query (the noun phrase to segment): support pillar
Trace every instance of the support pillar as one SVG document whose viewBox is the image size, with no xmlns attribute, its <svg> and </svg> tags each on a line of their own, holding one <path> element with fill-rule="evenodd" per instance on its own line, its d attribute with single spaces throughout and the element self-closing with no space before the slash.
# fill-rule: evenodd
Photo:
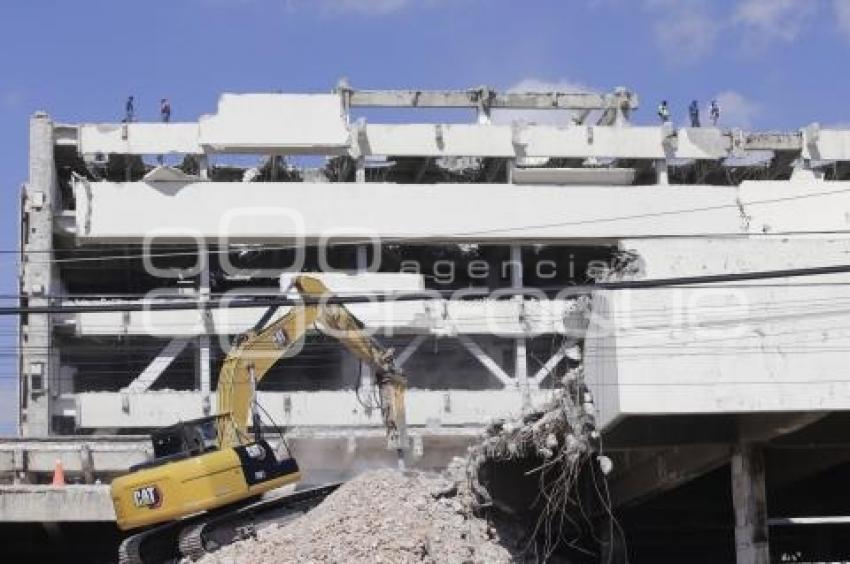
<svg viewBox="0 0 850 564">
<path fill-rule="evenodd" d="M 53 216 L 60 211 L 54 154 L 53 123 L 45 113 L 37 113 L 30 119 L 29 178 L 23 189 L 21 204 L 21 225 L 26 226 L 21 239 L 22 262 L 19 283 L 19 293 L 28 306 L 48 306 L 55 286 L 54 268 L 51 262 L 53 246 Z M 51 432 L 52 387 L 56 384 L 57 367 L 56 356 L 52 354 L 52 328 L 50 314 L 32 314 L 20 317 L 19 346 L 21 351 L 19 370 L 19 399 L 22 403 L 19 413 L 19 427 L 23 436 L 46 436 Z"/>
<path fill-rule="evenodd" d="M 205 154 L 199 156 L 198 160 L 199 168 L 199 177 L 205 180 L 209 180 L 210 176 L 209 157 Z"/>
<path fill-rule="evenodd" d="M 356 161 L 355 176 L 355 183 L 366 183 L 366 178 L 365 157 L 360 156 Z"/>
<path fill-rule="evenodd" d="M 765 484 L 765 467 L 763 451 L 758 445 L 741 441 L 734 450 L 731 461 L 733 500 L 735 520 L 735 540 L 737 564 L 769 564 L 770 560 L 766 493 Z"/>
<path fill-rule="evenodd" d="M 374 376 L 370 365 L 363 361 L 359 361 L 360 386 L 359 391 L 362 397 L 368 397 L 373 389 Z M 367 272 L 369 267 L 368 256 L 368 247 L 364 245 L 359 245 L 356 249 L 356 272 Z M 360 168 L 358 165 L 358 182 L 365 182 L 365 176 L 360 181 Z"/>
<path fill-rule="evenodd" d="M 518 387 L 522 390 L 524 403 L 529 401 L 527 356 L 527 344 L 525 336 L 521 336 L 515 339 L 515 380 Z M 511 287 L 514 289 L 522 289 L 524 285 L 523 276 L 522 246 L 517 245 L 512 245 L 510 253 L 511 279 Z M 522 324 L 524 298 L 521 294 L 513 298 L 519 304 L 520 310 L 520 324 Z"/>
<path fill-rule="evenodd" d="M 196 370 L 196 386 L 201 392 L 204 415 L 209 415 L 211 411 L 210 397 L 211 387 L 211 369 L 210 336 L 212 332 L 212 324 L 209 310 L 204 306 L 201 311 L 205 333 L 197 337 Z M 208 303 L 210 296 L 210 280 L 209 257 L 206 253 L 203 258 L 204 264 L 200 274 L 199 287 L 199 297 L 202 304 Z"/>
<path fill-rule="evenodd" d="M 669 176 L 668 165 L 666 160 L 658 160 L 654 162 L 657 175 L 657 184 L 662 185 L 669 185 Z"/>
<path fill-rule="evenodd" d="M 270 178 L 272 182 L 276 182 L 279 180 L 280 172 L 280 161 L 281 157 L 277 155 L 272 155 L 270 161 Z"/>
</svg>

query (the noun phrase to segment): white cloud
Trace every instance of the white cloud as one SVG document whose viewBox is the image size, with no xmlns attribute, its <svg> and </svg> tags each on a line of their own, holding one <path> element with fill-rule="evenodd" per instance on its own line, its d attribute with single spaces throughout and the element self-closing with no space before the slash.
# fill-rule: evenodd
<svg viewBox="0 0 850 564">
<path fill-rule="evenodd" d="M 568 125 L 574 115 L 571 111 L 535 110 L 494 110 L 492 114 L 493 123 L 507 124 L 519 122 L 554 125 Z M 591 92 L 595 90 L 582 83 L 562 78 L 554 81 L 549 81 L 531 77 L 520 80 L 508 88 L 507 92 L 534 92 L 538 93 L 561 92 Z"/>
<path fill-rule="evenodd" d="M 432 6 L 442 4 L 449 5 L 449 0 L 283 0 L 287 10 L 317 10 L 328 15 L 355 14 L 370 16 L 381 16 L 395 13 L 414 6 Z M 248 2 L 256 0 L 231 0 L 242 2 Z"/>
<path fill-rule="evenodd" d="M 508 88 L 508 92 L 534 92 L 543 93 L 559 91 L 572 92 L 590 92 L 594 90 L 580 82 L 562 78 L 555 81 L 548 81 L 535 78 L 525 78 L 516 83 Z"/>
<path fill-rule="evenodd" d="M 728 90 L 720 93 L 714 97 L 718 102 L 721 112 L 720 125 L 747 128 L 752 127 L 754 121 L 761 112 L 761 107 L 738 92 Z"/>
<path fill-rule="evenodd" d="M 314 2 L 322 7 L 322 9 L 332 12 L 350 12 L 368 15 L 385 15 L 399 10 L 415 2 L 411 0 L 311 0 L 311 4 Z"/>
<path fill-rule="evenodd" d="M 708 0 L 643 0 L 643 5 L 653 18 L 652 29 L 656 45 L 671 63 L 683 65 L 693 64 L 709 55 L 721 39 L 730 39 L 748 54 L 759 54 L 774 43 L 791 43 L 798 40 L 823 4 L 814 0 L 735 0 L 731 6 Z M 833 0 L 838 27 L 850 38 L 850 0 Z"/>
<path fill-rule="evenodd" d="M 789 43 L 796 39 L 809 21 L 817 6 L 815 2 L 804 0 L 740 0 L 732 17 L 732 23 L 740 27 L 742 32 L 742 43 L 745 48 L 763 49 L 771 43 L 778 41 Z"/>
<path fill-rule="evenodd" d="M 371 16 L 380 16 L 398 12 L 405 8 L 417 5 L 431 5 L 449 1 L 447 0 L 198 0 L 210 4 L 224 6 L 237 6 L 263 3 L 280 5 L 287 11 L 294 12 L 311 10 L 330 15 L 351 14 L 357 14 Z"/>
<path fill-rule="evenodd" d="M 712 51 L 722 26 L 709 8 L 710 4 L 705 0 L 646 0 L 645 5 L 655 19 L 652 27 L 656 45 L 662 52 L 670 63 L 686 65 L 691 64 L 701 59 Z"/>
<path fill-rule="evenodd" d="M 850 38 L 850 1 L 846 0 L 833 0 L 833 4 L 836 17 L 836 22 L 839 29 L 849 40 Z"/>
</svg>

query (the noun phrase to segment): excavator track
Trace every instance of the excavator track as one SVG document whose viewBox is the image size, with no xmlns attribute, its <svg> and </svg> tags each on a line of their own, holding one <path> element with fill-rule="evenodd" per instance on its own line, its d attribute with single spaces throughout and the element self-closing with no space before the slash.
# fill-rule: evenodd
<svg viewBox="0 0 850 564">
<path fill-rule="evenodd" d="M 118 564 L 159 564 L 179 561 L 183 558 L 194 560 L 225 545 L 253 536 L 259 528 L 270 523 L 286 521 L 309 511 L 340 486 L 340 482 L 265 500 L 258 501 L 245 505 L 233 506 L 157 526 L 126 538 L 119 547 Z"/>
<path fill-rule="evenodd" d="M 211 517 L 182 530 L 180 535 L 179 546 L 181 556 L 193 560 L 234 542 L 255 536 L 257 531 L 264 526 L 274 523 L 286 522 L 306 513 L 318 504 L 339 487 L 341 482 L 296 492 L 292 494 L 255 503 L 230 512 Z"/>
<path fill-rule="evenodd" d="M 187 522 L 196 521 L 200 516 L 191 518 L 160 525 L 128 537 L 119 545 L 118 556 L 118 564 L 144 564 L 163 563 L 176 561 L 180 558 L 180 554 L 176 547 L 178 536 L 183 527 L 187 526 Z"/>
<path fill-rule="evenodd" d="M 190 526 L 183 529 L 180 534 L 178 544 L 179 551 L 181 555 L 195 561 L 207 553 L 203 541 L 203 532 L 208 522 L 202 522 L 195 525 Z"/>
</svg>

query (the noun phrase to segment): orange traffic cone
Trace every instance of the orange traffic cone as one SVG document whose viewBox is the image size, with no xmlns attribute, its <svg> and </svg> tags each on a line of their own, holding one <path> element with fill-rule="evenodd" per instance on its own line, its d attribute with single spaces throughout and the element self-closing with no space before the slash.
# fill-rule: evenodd
<svg viewBox="0 0 850 564">
<path fill-rule="evenodd" d="M 54 471 L 52 481 L 52 486 L 62 486 L 66 485 L 63 467 L 61 459 L 56 459 Z"/>
</svg>

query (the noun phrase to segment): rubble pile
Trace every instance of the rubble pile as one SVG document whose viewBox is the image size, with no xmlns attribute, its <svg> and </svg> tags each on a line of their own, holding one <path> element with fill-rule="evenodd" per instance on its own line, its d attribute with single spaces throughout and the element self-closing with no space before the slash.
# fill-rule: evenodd
<svg viewBox="0 0 850 564">
<path fill-rule="evenodd" d="M 346 483 L 314 509 L 294 522 L 261 530 L 256 538 L 235 543 L 203 558 L 202 564 L 367 563 L 403 564 L 408 563 L 479 563 L 496 564 L 522 561 L 516 548 L 502 545 L 495 528 L 485 520 L 472 515 L 471 500 L 463 469 L 456 463 L 454 471 L 442 476 L 385 469 L 367 472 Z"/>
</svg>

